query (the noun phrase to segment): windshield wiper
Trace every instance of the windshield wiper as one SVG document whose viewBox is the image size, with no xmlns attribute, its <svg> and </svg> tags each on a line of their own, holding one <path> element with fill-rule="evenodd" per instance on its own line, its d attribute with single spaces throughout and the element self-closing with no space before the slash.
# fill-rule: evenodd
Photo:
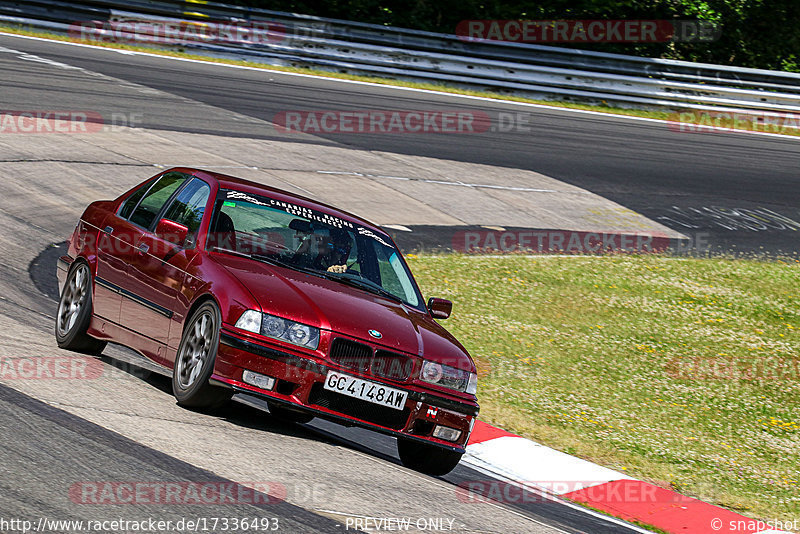
<svg viewBox="0 0 800 534">
<path fill-rule="evenodd" d="M 375 293 L 395 301 L 402 303 L 404 303 L 403 299 L 386 290 L 378 284 L 366 278 L 348 273 L 338 273 L 334 274 L 330 273 L 324 273 L 327 274 L 326 278 L 339 281 L 370 292 Z"/>
<path fill-rule="evenodd" d="M 254 254 L 247 254 L 248 257 L 257 261 L 261 261 L 289 269 L 324 278 L 333 280 L 337 278 L 330 275 L 330 273 L 311 268 L 301 266 L 289 263 L 271 256 L 256 253 Z"/>
<path fill-rule="evenodd" d="M 252 259 L 269 263 L 283 267 L 291 269 L 306 271 L 306 270 L 298 266 L 293 265 L 271 256 L 255 253 L 247 255 Z"/>
<path fill-rule="evenodd" d="M 215 246 L 212 250 L 254 260 L 272 264 L 291 269 L 299 270 L 304 272 L 308 272 L 312 274 L 317 274 L 316 271 L 312 271 L 304 268 L 287 263 L 272 256 L 255 253 L 247 253 L 221 247 Z"/>
<path fill-rule="evenodd" d="M 213 246 L 210 250 L 214 251 L 228 254 L 241 257 L 251 258 L 250 254 L 240 252 L 235 250 L 217 246 Z"/>
<path fill-rule="evenodd" d="M 375 282 L 357 275 L 349 273 L 335 273 L 294 265 L 283 261 L 272 256 L 257 254 L 245 254 L 234 252 L 237 254 L 241 254 L 257 261 L 261 261 L 286 268 L 295 270 L 323 278 L 336 281 L 371 292 L 401 303 L 406 303 L 402 298 L 388 291 Z"/>
</svg>

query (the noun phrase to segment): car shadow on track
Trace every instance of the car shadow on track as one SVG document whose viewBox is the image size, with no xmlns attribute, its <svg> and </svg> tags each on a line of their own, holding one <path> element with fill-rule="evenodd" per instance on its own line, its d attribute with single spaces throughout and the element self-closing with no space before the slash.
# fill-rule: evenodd
<svg viewBox="0 0 800 534">
<path fill-rule="evenodd" d="M 283 421 L 270 415 L 265 408 L 251 402 L 239 402 L 241 395 L 235 395 L 232 401 L 221 407 L 209 410 L 201 410 L 185 407 L 181 408 L 203 416 L 222 420 L 244 428 L 295 437 L 306 438 L 328 443 L 332 443 L 330 439 L 301 425 Z M 173 395 L 171 377 L 147 368 L 154 365 L 130 349 L 117 345 L 110 345 L 105 351 L 112 353 L 95 356 L 106 365 L 103 373 L 123 373 L 142 382 L 164 394 L 164 402 L 176 403 Z"/>
</svg>

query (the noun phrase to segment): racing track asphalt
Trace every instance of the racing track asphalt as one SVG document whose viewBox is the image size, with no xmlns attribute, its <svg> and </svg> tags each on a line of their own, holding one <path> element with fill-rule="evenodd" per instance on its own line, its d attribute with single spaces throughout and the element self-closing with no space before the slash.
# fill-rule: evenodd
<svg viewBox="0 0 800 534">
<path fill-rule="evenodd" d="M 617 521 L 610 521 L 598 515 L 588 514 L 582 508 L 543 498 L 521 499 L 512 496 L 503 506 L 533 520 L 526 531 L 533 532 L 543 524 L 554 528 L 540 532 L 557 532 L 597 534 L 638 532 Z M 394 439 L 359 428 L 346 428 L 328 421 L 314 420 L 309 424 L 296 426 L 297 432 L 307 439 L 328 442 L 397 466 L 401 465 L 396 450 Z M 55 481 L 45 490 L 38 487 L 31 490 L 29 498 L 19 501 L 30 509 L 15 507 L 11 509 L 26 511 L 30 517 L 43 498 L 35 492 L 43 491 L 57 502 L 63 502 L 63 488 L 74 484 L 76 480 L 164 480 L 164 474 L 154 475 L 131 462 L 115 460 L 114 451 L 107 451 L 103 460 L 95 465 L 98 469 L 107 468 L 108 472 L 83 471 L 79 469 L 55 470 Z M 89 428 L 88 435 L 102 434 L 104 440 L 115 443 L 131 443 L 130 447 L 118 446 L 118 450 L 127 451 L 136 458 L 153 456 L 164 462 L 173 461 L 177 466 L 184 463 L 152 450 L 139 453 L 147 448 L 111 432 L 0 385 L 0 402 L 8 396 L 11 408 L 18 404 L 23 409 L 34 406 L 33 414 L 48 410 L 52 420 L 69 420 L 72 427 Z M 47 248 L 32 261 L 28 269 L 30 281 L 43 298 L 37 305 L 43 306 L 42 313 L 50 313 L 56 304 L 57 282 L 52 266 L 57 258 L 65 252 L 67 244 L 61 243 Z M 149 387 L 170 393 L 169 379 L 145 370 L 146 361 L 131 351 L 121 347 L 109 346 L 101 358 L 105 367 L 118 373 L 122 370 Z M 84 465 L 83 454 L 93 457 L 94 451 L 83 451 L 85 442 L 71 435 L 63 436 L 63 432 L 53 433 L 41 432 L 38 438 L 48 444 L 37 447 L 42 450 L 65 451 L 63 461 Z M 259 399 L 247 396 L 236 396 L 244 405 L 236 404 L 219 415 L 239 425 L 250 426 L 268 409 Z M 442 479 L 450 484 L 452 494 L 465 498 L 457 489 L 459 485 L 478 482 L 491 483 L 494 478 L 462 464 Z M 158 518 L 178 520 L 182 517 L 202 517 L 228 515 L 236 510 L 201 510 L 181 510 Z M 312 513 L 284 502 L 279 511 L 291 512 L 295 510 L 311 524 Z M 198 471 L 186 476 L 185 481 L 215 481 L 220 478 Z M 294 425 L 266 424 L 265 431 L 294 433 Z M 52 511 L 49 517 L 86 518 L 79 510 L 66 509 L 73 515 L 60 515 Z M 262 504 L 261 517 L 270 512 L 275 517 L 279 512 Z M 57 436 L 58 444 L 50 450 L 48 436 Z M 20 444 L 11 437 L 12 451 L 19 450 Z M 245 508 L 243 517 L 254 517 L 255 512 Z M 313 474 L 298 475 L 300 480 L 313 479 Z M 37 424 L 22 414 L 19 420 L 26 419 L 28 426 Z M 476 513 L 487 513 L 474 504 Z M 414 500 L 414 492 L 406 494 L 408 499 Z M 490 532 L 504 532 L 500 526 Z M 325 518 L 318 518 L 322 525 L 326 527 Z M 468 525 L 464 525 L 466 533 L 472 531 Z M 0 419 L 6 413 L 0 410 Z M 281 532 L 293 532 L 282 528 Z M 173 475 L 168 480 L 176 480 Z"/>
<path fill-rule="evenodd" d="M 506 503 L 463 502 L 454 483 L 487 478 L 463 466 L 444 480 L 424 476 L 399 466 L 392 441 L 323 423 L 302 426 L 281 424 L 253 407 L 240 406 L 208 415 L 177 408 L 170 392 L 169 381 L 126 363 L 134 359 L 128 351 L 108 346 L 101 360 L 92 360 L 102 371 L 98 376 L 28 379 L 8 371 L 26 365 L 53 365 L 72 354 L 56 349 L 52 335 L 55 291 L 52 266 L 59 249 L 47 246 L 67 236 L 87 202 L 118 191 L 120 171 L 132 172 L 121 165 L 93 165 L 102 169 L 94 178 L 65 171 L 58 158 L 83 159 L 90 167 L 97 149 L 77 141 L 77 150 L 67 154 L 51 136 L 37 136 L 36 153 L 25 152 L 26 137 L 0 140 L 4 174 L 0 186 L 0 322 L 0 360 L 4 397 L 0 459 L 3 485 L 14 498 L 2 503 L 3 517 L 29 518 L 33 512 L 45 512 L 54 519 L 140 518 L 147 512 L 157 519 L 183 518 L 189 511 L 203 517 L 228 517 L 230 513 L 256 514 L 261 508 L 246 505 L 218 507 L 164 504 L 126 505 L 78 505 L 69 498 L 69 489 L 79 482 L 204 482 L 221 479 L 246 484 L 276 483 L 285 488 L 289 505 L 260 512 L 285 518 L 283 532 L 316 532 L 327 528 L 329 518 L 340 522 L 361 517 L 452 519 L 458 532 L 601 533 L 637 531 L 558 502 Z M 28 109 L 42 109 L 34 91 L 24 91 L 24 78 L 7 76 L 0 88 L 3 97 Z M 55 89 L 82 74 L 36 60 L 37 71 L 53 74 L 37 80 Z M 148 104 L 169 111 L 174 101 L 141 91 Z M 28 59 L 13 59 L 3 65 L 24 75 Z M 74 109 L 70 91 L 61 91 L 63 102 L 54 102 L 61 109 Z M 181 108 L 201 116 L 209 111 L 194 104 Z M 57 421 L 68 421 L 76 431 L 61 431 Z M 36 287 L 30 276 L 38 280 L 51 280 L 50 287 Z M 103 441 L 116 443 L 116 448 L 86 445 Z M 156 458 L 150 469 L 142 465 L 141 458 Z M 131 163 L 135 175 L 149 166 Z M 45 403 L 51 418 L 40 417 Z M 35 260 L 42 249 L 49 254 Z"/>
<path fill-rule="evenodd" d="M 65 238 L 88 201 L 118 192 L 120 172 L 151 173 L 153 167 L 142 163 L 91 165 L 97 148 L 79 141 L 71 153 L 49 136 L 36 136 L 36 152 L 25 151 L 26 138 L 0 139 L 4 173 L 0 186 L 0 304 L 0 362 L 4 370 L 0 382 L 15 390 L 2 423 L 6 447 L 0 449 L 3 482 L 10 488 L 19 488 L 20 498 L 2 508 L 5 516 L 25 516 L 40 509 L 64 515 L 53 519 L 96 519 L 109 512 L 90 505 L 72 506 L 68 489 L 79 481 L 205 482 L 210 475 L 238 482 L 276 482 L 287 488 L 287 501 L 297 508 L 285 508 L 286 514 L 323 522 L 319 515 L 343 522 L 359 516 L 454 519 L 456 529 L 465 532 L 579 532 L 608 533 L 632 530 L 618 524 L 556 502 L 494 504 L 462 501 L 454 483 L 487 478 L 463 466 L 445 479 L 426 477 L 399 466 L 392 440 L 323 423 L 302 426 L 281 424 L 264 415 L 264 411 L 242 406 L 215 414 L 200 414 L 176 407 L 167 380 L 126 363 L 136 359 L 127 351 L 108 346 L 101 361 L 102 375 L 89 378 L 28 380 L 16 379 L 5 370 L 20 365 L 52 362 L 70 355 L 56 348 L 52 336 L 55 287 L 53 263 L 60 250 L 47 245 Z M 139 446 L 144 454 L 164 454 L 183 464 L 199 467 L 200 471 L 182 473 L 142 469 L 133 457 L 110 450 L 93 452 L 84 457 L 84 440 L 50 427 L 25 407 L 41 401 L 59 411 L 59 417 L 78 418 Z M 42 109 L 42 86 L 25 91 L 25 74 L 41 73 L 36 82 L 55 91 L 90 74 L 56 66 L 13 56 L 3 64 L 7 74 L 0 87 L 1 95 L 19 109 Z M 162 519 L 181 516 L 188 508 L 153 505 L 143 507 L 112 505 L 112 511 L 129 520 L 147 511 Z M 175 101 L 136 87 L 118 93 L 168 112 L 176 110 Z M 85 109 L 88 95 L 62 90 L 62 99 L 48 103 L 61 109 Z M 83 173 L 68 173 L 58 158 L 76 159 L 103 170 L 92 178 Z M 52 470 L 37 468 L 29 461 L 39 459 L 22 453 L 34 441 L 41 456 L 54 455 Z M 211 111 L 189 101 L 180 108 L 200 122 Z M 207 517 L 240 510 L 209 506 L 197 511 Z M 40 425 L 43 431 L 35 436 L 12 430 L 21 425 Z M 285 532 L 318 531 L 314 525 L 286 524 Z M 116 110 L 140 103 L 119 99 Z M 83 106 L 76 108 L 75 99 L 82 99 Z M 59 506 L 42 506 L 51 501 Z"/>
<path fill-rule="evenodd" d="M 252 472 L 301 485 L 320 481 L 328 486 L 321 501 L 301 502 L 300 506 L 341 520 L 356 513 L 402 515 L 418 509 L 431 516 L 436 509 L 474 523 L 464 525 L 468 531 L 490 524 L 496 531 L 587 532 L 620 532 L 624 529 L 557 503 L 517 503 L 501 506 L 459 506 L 452 485 L 399 468 L 390 441 L 324 424 L 286 428 L 252 410 L 209 417 L 175 408 L 163 379 L 144 379 L 136 369 L 96 381 L 71 384 L 13 382 L 16 393 L 3 389 L 2 428 L 36 425 L 42 432 L 6 432 L 0 460 L 6 485 L 29 491 L 3 510 L 10 514 L 40 510 L 41 498 L 58 503 L 52 511 L 72 514 L 64 489 L 84 476 L 120 480 L 164 478 L 164 473 L 140 470 L 139 460 L 160 451 L 188 470 L 193 464 L 230 480 Z M 796 142 L 739 135 L 710 135 L 695 144 L 693 136 L 672 134 L 664 125 L 536 109 L 533 132 L 460 137 L 363 135 L 331 136 L 330 142 L 351 146 L 533 169 L 613 198 L 634 209 L 663 208 L 673 201 L 687 207 L 708 204 L 767 207 L 797 219 L 797 199 L 790 195 L 797 156 Z M 201 111 L 195 115 L 177 114 L 143 90 L 139 99 L 119 100 L 114 94 L 72 90 L 71 64 L 248 116 L 270 120 L 276 112 L 291 109 L 429 109 L 436 107 L 519 111 L 513 106 L 364 86 L 131 55 L 0 36 L 0 44 L 60 62 L 52 81 L 57 91 L 39 92 L 26 84 L 24 71 L 0 84 L 4 109 L 93 109 L 105 114 L 139 112 L 147 128 L 286 139 L 277 133 L 233 120 L 210 124 Z M 3 185 L 9 191 L 26 191 L 18 199 L 6 200 L 1 215 L 5 228 L 0 266 L 0 352 L 5 358 L 58 356 L 51 338 L 54 288 L 47 288 L 49 258 L 31 269 L 40 289 L 35 289 L 25 268 L 44 245 L 64 235 L 82 208 L 69 195 L 55 199 L 52 186 L 32 177 Z M 66 418 L 72 422 L 88 420 L 87 432 L 136 441 L 143 451 L 123 457 L 110 448 L 75 462 L 86 444 L 77 433 L 62 432 L 55 421 Z M 742 248 L 764 246 L 785 249 L 796 246 L 789 231 L 724 234 Z M 44 456 L 55 453 L 50 476 L 34 476 L 23 452 L 30 443 L 37 443 Z M 130 359 L 126 351 L 110 347 L 103 362 L 105 372 Z M 307 517 L 310 532 L 326 522 L 320 515 L 286 508 L 287 516 Z M 753 183 L 762 173 L 759 157 L 774 158 L 774 172 L 763 186 Z M 462 465 L 446 480 L 452 483 L 485 478 Z M 196 480 L 207 472 L 169 471 L 170 480 Z M 393 486 L 376 493 L 371 484 L 391 479 Z M 60 409 L 45 418 L 39 400 Z M 233 458 L 219 457 L 218 443 L 230 447 Z M 256 443 L 268 450 L 269 457 L 257 459 Z M 727 188 L 720 180 L 723 174 L 732 177 Z M 78 184 L 61 183 L 65 191 Z M 39 220 L 41 210 L 51 217 Z"/>
<path fill-rule="evenodd" d="M 290 425 L 273 420 L 261 409 L 237 403 L 208 415 L 176 407 L 168 379 L 128 363 L 138 358 L 127 350 L 109 345 L 100 359 L 83 360 L 84 367 L 96 371 L 57 378 L 52 375 L 23 375 L 21 360 L 36 366 L 79 356 L 56 348 L 52 337 L 55 281 L 51 262 L 63 249 L 47 247 L 43 255 L 28 262 L 29 269 L 3 264 L 0 279 L 0 445 L 0 518 L 38 521 L 39 516 L 54 520 L 179 520 L 183 518 L 278 518 L 279 532 L 341 532 L 348 518 L 394 518 L 451 520 L 459 532 L 608 533 L 628 530 L 604 520 L 556 503 L 539 503 L 538 509 L 517 509 L 499 504 L 463 502 L 451 481 L 424 476 L 399 466 L 395 457 L 384 452 L 390 444 L 385 441 L 375 451 L 368 442 L 355 443 L 323 425 Z M 255 498 L 225 505 L 164 502 L 127 504 L 128 492 L 112 504 L 83 503 L 78 496 L 87 487 L 104 487 L 104 483 L 183 484 L 225 483 L 229 481 L 256 488 L 266 487 L 287 502 L 251 504 Z M 6 225 L 9 235 L 31 235 L 47 227 L 59 233 L 59 221 L 37 220 L 45 226 L 21 222 Z M 455 475 L 471 480 L 486 478 L 461 468 Z M 41 206 L 28 210 L 24 216 L 43 211 Z M 78 532 L 77 527 L 47 531 Z M 0 244 L 8 253 L 7 240 Z"/>
<path fill-rule="evenodd" d="M 282 501 L 272 501 L 268 495 L 261 493 L 257 496 L 243 493 L 239 503 L 221 505 L 196 502 L 187 497 L 187 503 L 179 507 L 154 504 L 117 504 L 95 505 L 90 501 L 104 482 L 168 481 L 175 484 L 207 484 L 216 489 L 232 482 L 212 473 L 176 459 L 0 384 L 0 440 L 4 474 L 0 481 L 0 517 L 8 522 L 14 519 L 29 521 L 43 532 L 81 531 L 77 524 L 43 527 L 39 520 L 65 522 L 112 521 L 123 518 L 127 521 L 145 522 L 149 520 L 178 522 L 200 518 L 254 518 L 275 520 L 281 532 L 344 532 L 345 528 L 338 522 Z M 11 533 L 16 529 L 0 520 L 0 530 Z M 118 532 L 129 528 L 103 528 L 102 532 Z"/>
<path fill-rule="evenodd" d="M 264 121 L 272 121 L 278 113 L 290 110 L 463 110 L 488 113 L 496 123 L 499 113 L 528 113 L 528 131 L 490 131 L 472 134 L 316 134 L 313 139 L 262 128 L 255 132 L 234 121 L 210 122 L 201 116 L 181 116 L 154 106 L 145 98 L 120 103 L 113 94 L 73 93 L 68 76 L 56 101 L 36 100 L 40 108 L 94 109 L 104 113 L 128 111 L 141 113 L 142 126 L 149 128 L 325 143 L 325 139 L 358 150 L 375 150 L 532 170 L 586 189 L 622 204 L 691 237 L 700 247 L 733 252 L 799 253 L 800 196 L 797 192 L 800 140 L 744 134 L 720 133 L 689 134 L 673 132 L 666 124 L 464 98 L 261 71 L 231 68 L 205 63 L 183 61 L 1 36 L 0 44 L 65 64 L 73 65 Z M 4 105 L 11 109 L 26 109 L 26 88 L 23 81 L 15 81 L 15 94 L 3 94 Z M 791 221 L 758 221 L 742 210 L 769 210 Z"/>
</svg>

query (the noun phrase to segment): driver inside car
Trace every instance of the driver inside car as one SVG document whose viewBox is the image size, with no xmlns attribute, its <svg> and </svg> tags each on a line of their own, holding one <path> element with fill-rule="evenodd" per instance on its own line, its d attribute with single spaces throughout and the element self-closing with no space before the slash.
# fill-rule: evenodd
<svg viewBox="0 0 800 534">
<path fill-rule="evenodd" d="M 323 236 L 323 239 L 319 242 L 318 254 L 313 263 L 314 268 L 336 273 L 345 273 L 348 269 L 347 262 L 352 246 L 350 235 L 346 230 L 331 228 L 328 236 Z"/>
</svg>

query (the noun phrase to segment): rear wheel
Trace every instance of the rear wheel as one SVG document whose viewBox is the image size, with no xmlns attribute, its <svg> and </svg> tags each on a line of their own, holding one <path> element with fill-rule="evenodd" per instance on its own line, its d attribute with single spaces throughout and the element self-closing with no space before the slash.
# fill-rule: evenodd
<svg viewBox="0 0 800 534">
<path fill-rule="evenodd" d="M 444 449 L 438 446 L 410 440 L 402 438 L 398 438 L 397 443 L 398 452 L 403 465 L 412 469 L 434 476 L 441 476 L 450 472 L 458 465 L 463 453 L 456 452 Z"/>
<path fill-rule="evenodd" d="M 229 389 L 213 386 L 208 382 L 213 370 L 219 343 L 221 320 L 221 315 L 216 305 L 209 301 L 200 306 L 187 321 L 178 350 L 173 371 L 172 386 L 174 395 L 181 406 L 199 409 L 211 409 L 222 406 L 229 401 L 234 393 Z"/>
<path fill-rule="evenodd" d="M 107 344 L 105 341 L 98 340 L 92 337 L 87 333 L 91 319 L 92 311 L 92 279 L 89 267 L 84 261 L 75 261 L 69 272 L 60 297 L 56 320 L 55 335 L 57 343 L 60 348 L 95 355 L 100 354 Z"/>
</svg>

